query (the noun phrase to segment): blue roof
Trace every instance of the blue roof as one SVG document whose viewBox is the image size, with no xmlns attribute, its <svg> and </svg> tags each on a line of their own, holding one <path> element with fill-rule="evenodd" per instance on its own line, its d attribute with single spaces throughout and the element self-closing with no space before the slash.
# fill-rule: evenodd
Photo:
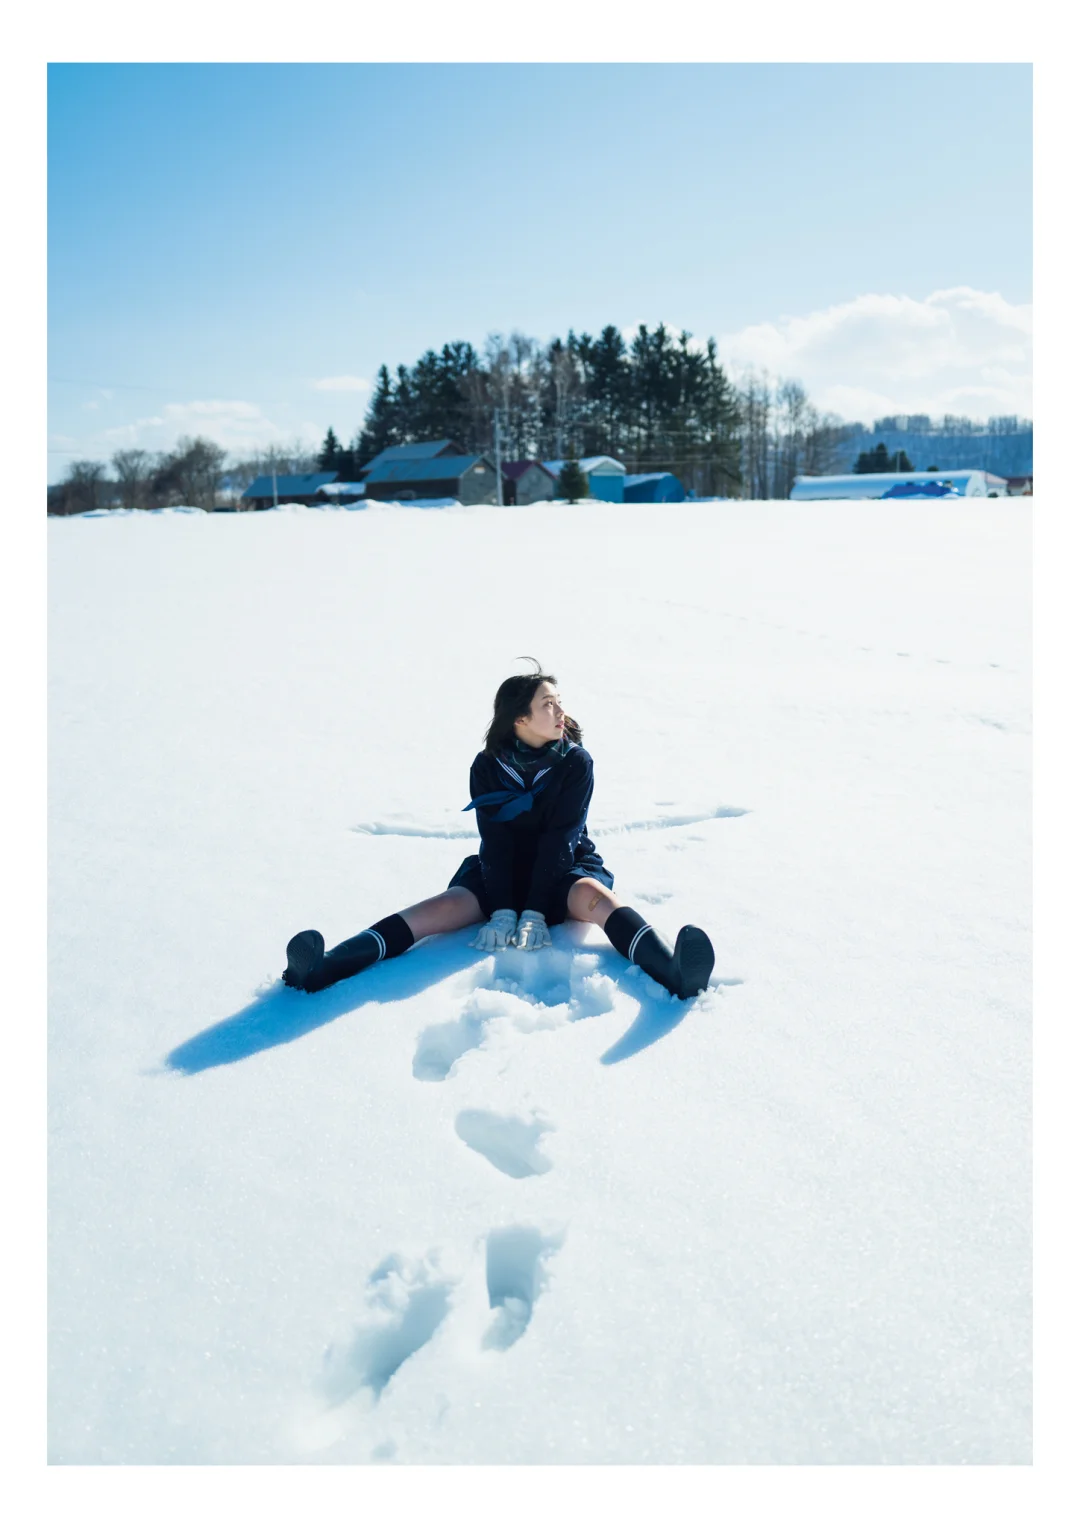
<svg viewBox="0 0 1080 1528">
<path fill-rule="evenodd" d="M 366 474 L 365 482 L 369 485 L 375 483 L 410 483 L 457 479 L 476 463 L 483 461 L 494 470 L 487 458 L 479 455 L 441 457 L 432 459 L 411 459 L 381 462 Z"/>
<path fill-rule="evenodd" d="M 367 472 L 376 466 L 380 466 L 388 462 L 423 459 L 437 456 L 448 448 L 456 444 L 452 439 L 435 441 L 419 442 L 385 448 L 360 469 Z"/>
<path fill-rule="evenodd" d="M 276 479 L 276 490 L 279 501 L 290 497 L 301 496 L 312 496 L 323 486 L 334 481 L 338 475 L 335 471 L 298 475 L 289 475 L 279 474 Z M 273 475 L 267 474 L 256 478 L 243 493 L 243 498 L 273 498 L 275 489 Z"/>
</svg>

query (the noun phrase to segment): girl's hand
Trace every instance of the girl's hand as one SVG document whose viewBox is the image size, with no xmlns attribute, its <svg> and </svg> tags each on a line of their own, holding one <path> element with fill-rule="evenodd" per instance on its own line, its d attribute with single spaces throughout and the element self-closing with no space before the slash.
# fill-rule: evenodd
<svg viewBox="0 0 1080 1528">
<path fill-rule="evenodd" d="M 469 942 L 471 947 L 488 952 L 506 948 L 512 943 L 517 922 L 517 913 L 511 909 L 501 909 L 496 911 L 488 922 L 481 926 L 474 939 Z"/>
<path fill-rule="evenodd" d="M 515 942 L 519 949 L 528 950 L 536 950 L 546 946 L 551 946 L 551 939 L 544 915 L 526 908 L 517 923 Z"/>
</svg>

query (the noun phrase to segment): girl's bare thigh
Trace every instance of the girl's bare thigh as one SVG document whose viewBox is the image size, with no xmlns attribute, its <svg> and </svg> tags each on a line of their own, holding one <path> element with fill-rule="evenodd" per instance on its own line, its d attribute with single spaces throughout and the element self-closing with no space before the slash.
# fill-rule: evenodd
<svg viewBox="0 0 1080 1528">
<path fill-rule="evenodd" d="M 453 931 L 484 920 L 485 916 L 475 895 L 465 887 L 451 887 L 435 896 L 428 898 L 401 911 L 399 915 L 407 922 L 415 940 L 429 935 Z"/>
</svg>

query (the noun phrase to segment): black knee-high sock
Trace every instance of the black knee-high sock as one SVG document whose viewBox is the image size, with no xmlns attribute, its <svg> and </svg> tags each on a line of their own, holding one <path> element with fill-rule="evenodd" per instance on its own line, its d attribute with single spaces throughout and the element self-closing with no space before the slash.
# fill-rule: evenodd
<svg viewBox="0 0 1080 1528">
<path fill-rule="evenodd" d="M 402 954 L 415 942 L 409 924 L 398 914 L 393 914 L 378 921 L 365 930 L 327 951 L 319 963 L 304 982 L 304 989 L 310 992 L 317 991 L 358 973 L 378 961 Z"/>
<path fill-rule="evenodd" d="M 693 926 L 684 926 L 680 931 L 674 948 L 634 909 L 620 906 L 609 915 L 604 925 L 604 932 L 617 950 L 678 998 L 692 997 L 706 986 L 713 967 L 714 955 L 711 943 L 703 931 Z"/>
<path fill-rule="evenodd" d="M 603 927 L 604 932 L 618 952 L 629 960 L 634 961 L 634 953 L 635 941 L 639 941 L 645 930 L 651 929 L 651 925 L 632 907 L 622 906 L 615 909 L 608 917 Z"/>
</svg>

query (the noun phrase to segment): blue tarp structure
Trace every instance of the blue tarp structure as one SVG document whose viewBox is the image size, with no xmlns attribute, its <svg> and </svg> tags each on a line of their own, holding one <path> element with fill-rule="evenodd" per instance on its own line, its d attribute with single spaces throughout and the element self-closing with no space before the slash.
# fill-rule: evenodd
<svg viewBox="0 0 1080 1528">
<path fill-rule="evenodd" d="M 898 483 L 887 489 L 881 497 L 885 499 L 914 498 L 932 498 L 959 497 L 960 495 L 953 485 L 944 481 L 924 481 L 909 483 Z"/>
<path fill-rule="evenodd" d="M 624 501 L 629 502 L 680 502 L 686 499 L 686 492 L 679 479 L 670 473 L 631 474 L 626 476 L 624 486 Z"/>
</svg>

